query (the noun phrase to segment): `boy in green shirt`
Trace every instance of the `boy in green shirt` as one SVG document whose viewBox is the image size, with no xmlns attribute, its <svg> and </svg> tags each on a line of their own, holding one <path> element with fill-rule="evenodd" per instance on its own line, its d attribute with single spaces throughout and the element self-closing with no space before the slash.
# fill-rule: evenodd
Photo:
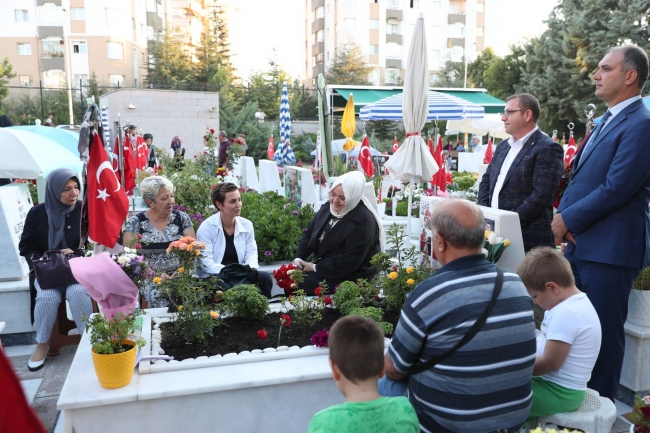
<svg viewBox="0 0 650 433">
<path fill-rule="evenodd" d="M 309 426 L 308 433 L 416 433 L 420 431 L 418 419 L 412 406 L 406 397 L 381 397 L 378 391 L 378 379 L 384 375 L 384 333 L 375 321 L 361 316 L 347 316 L 338 320 L 331 328 L 328 341 L 330 352 L 329 363 L 338 388 L 346 399 L 345 403 L 318 412 L 313 418 Z"/>
</svg>

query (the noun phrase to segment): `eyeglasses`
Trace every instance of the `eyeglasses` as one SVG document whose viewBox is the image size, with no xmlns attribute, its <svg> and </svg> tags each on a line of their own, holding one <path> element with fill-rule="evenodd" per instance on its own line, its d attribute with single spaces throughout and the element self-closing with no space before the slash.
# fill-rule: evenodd
<svg viewBox="0 0 650 433">
<path fill-rule="evenodd" d="M 512 113 L 519 112 L 524 112 L 528 110 L 520 109 L 518 110 L 505 110 L 502 116 L 503 117 L 508 118 L 510 117 Z"/>
</svg>

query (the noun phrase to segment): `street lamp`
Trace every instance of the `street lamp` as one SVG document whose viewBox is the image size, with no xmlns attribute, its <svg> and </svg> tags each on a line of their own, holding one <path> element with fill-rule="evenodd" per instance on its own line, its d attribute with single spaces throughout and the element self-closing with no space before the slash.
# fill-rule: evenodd
<svg viewBox="0 0 650 433">
<path fill-rule="evenodd" d="M 476 45 L 477 43 L 475 42 L 465 47 L 464 57 L 465 61 L 464 68 L 464 88 L 467 88 L 467 73 L 468 67 L 467 50 L 468 48 Z"/>
</svg>

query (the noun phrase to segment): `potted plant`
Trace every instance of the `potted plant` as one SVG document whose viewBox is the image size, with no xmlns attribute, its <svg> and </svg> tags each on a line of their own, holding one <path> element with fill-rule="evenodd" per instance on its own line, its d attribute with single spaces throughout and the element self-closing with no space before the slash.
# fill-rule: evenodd
<svg viewBox="0 0 650 433">
<path fill-rule="evenodd" d="M 92 347 L 92 355 L 93 363 L 97 377 L 102 387 L 111 389 L 123 387 L 130 383 L 134 371 L 137 349 L 145 346 L 145 341 L 142 337 L 135 339 L 136 323 L 142 323 L 137 319 L 138 313 L 133 310 L 130 314 L 118 313 L 110 319 L 100 313 L 93 315 L 87 322 L 86 332 L 90 332 L 90 339 Z"/>
<path fill-rule="evenodd" d="M 647 267 L 640 272 L 634 283 L 629 297 L 628 314 L 627 320 L 631 323 L 642 326 L 650 326 L 650 267 Z"/>
<path fill-rule="evenodd" d="M 634 405 L 631 412 L 623 415 L 627 420 L 631 422 L 630 432 L 638 432 L 640 433 L 650 431 L 650 395 L 646 395 L 642 398 L 636 395 Z"/>
</svg>

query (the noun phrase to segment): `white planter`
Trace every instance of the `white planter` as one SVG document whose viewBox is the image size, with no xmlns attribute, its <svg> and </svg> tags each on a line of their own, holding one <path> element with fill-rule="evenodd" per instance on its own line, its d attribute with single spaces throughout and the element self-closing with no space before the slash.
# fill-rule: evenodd
<svg viewBox="0 0 650 433">
<path fill-rule="evenodd" d="M 633 324 L 650 327 L 650 290 L 640 290 L 632 289 L 629 298 L 627 321 Z"/>
<path fill-rule="evenodd" d="M 419 236 L 421 233 L 422 228 L 421 225 L 421 221 L 419 217 L 420 216 L 416 217 L 411 217 L 411 235 L 414 235 Z"/>
<path fill-rule="evenodd" d="M 385 216 L 386 204 L 385 202 L 382 202 L 377 204 L 377 212 L 380 218 L 382 218 Z"/>
</svg>

